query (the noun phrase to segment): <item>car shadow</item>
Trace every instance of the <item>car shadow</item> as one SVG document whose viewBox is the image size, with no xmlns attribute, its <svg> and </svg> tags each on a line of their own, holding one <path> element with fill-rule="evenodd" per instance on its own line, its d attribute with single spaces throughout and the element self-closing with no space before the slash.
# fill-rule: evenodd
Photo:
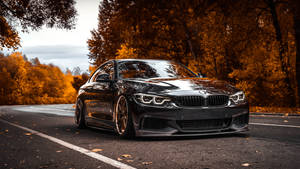
<svg viewBox="0 0 300 169">
<path fill-rule="evenodd" d="M 239 138 L 245 138 L 250 137 L 250 136 L 249 132 L 244 133 L 224 134 L 209 135 L 205 136 L 206 135 L 200 136 L 182 136 L 160 137 L 138 137 L 127 139 L 129 138 L 122 138 L 115 133 L 114 131 L 110 131 L 101 129 L 88 127 L 83 129 L 79 129 L 74 125 L 73 120 L 69 120 L 69 122 L 63 121 L 55 123 L 56 124 L 52 123 L 52 124 L 47 126 L 47 130 L 50 132 L 52 131 L 59 133 L 64 136 L 71 137 L 74 139 L 78 138 L 78 137 L 82 138 L 86 138 L 97 139 L 101 138 L 101 140 L 105 140 L 109 141 L 118 140 L 126 142 L 127 141 L 148 142 L 148 141 L 152 142 L 159 141 L 172 141 L 193 140 L 217 139 L 226 138 L 236 137 Z M 54 128 L 55 130 L 52 129 Z"/>
<path fill-rule="evenodd" d="M 250 133 L 243 133 L 223 134 L 212 135 L 204 136 L 206 135 L 198 136 L 182 136 L 162 137 L 142 137 L 126 138 L 122 138 L 115 133 L 116 132 L 101 129 L 97 129 L 89 127 L 83 129 L 79 129 L 74 126 L 71 129 L 70 126 L 60 126 L 63 131 L 65 131 L 69 129 L 69 131 L 74 132 L 78 132 L 82 133 L 79 135 L 89 137 L 92 135 L 94 137 L 101 137 L 101 139 L 114 140 L 132 141 L 145 142 L 152 141 L 150 142 L 161 141 L 172 141 L 191 140 L 199 140 L 224 138 L 237 137 L 242 138 L 246 138 L 250 137 Z"/>
<path fill-rule="evenodd" d="M 164 137 L 137 137 L 132 140 L 141 141 L 173 141 L 190 140 L 202 140 L 209 139 L 228 138 L 235 137 L 246 138 L 250 137 L 250 135 L 245 133 L 235 133 L 231 134 L 224 134 L 210 135 L 204 136 L 206 135 L 198 136 L 182 136 Z"/>
</svg>

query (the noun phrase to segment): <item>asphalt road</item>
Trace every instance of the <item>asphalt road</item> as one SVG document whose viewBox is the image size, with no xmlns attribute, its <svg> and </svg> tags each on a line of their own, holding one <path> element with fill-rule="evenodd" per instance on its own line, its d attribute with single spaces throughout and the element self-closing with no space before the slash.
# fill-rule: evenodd
<svg viewBox="0 0 300 169">
<path fill-rule="evenodd" d="M 73 124 L 73 112 L 72 105 L 43 105 L 41 106 L 4 106 L 0 107 L 0 168 L 62 168 L 66 169 L 75 168 L 128 168 L 196 168 L 207 169 L 220 168 L 224 169 L 229 168 L 250 168 L 277 169 L 300 168 L 300 116 L 294 116 L 288 117 L 280 116 L 250 116 L 250 131 L 247 135 L 239 134 L 219 136 L 212 136 L 148 139 L 150 138 L 138 138 L 131 140 L 127 140 L 121 139 L 113 133 L 92 129 L 87 129 L 79 130 Z"/>
</svg>

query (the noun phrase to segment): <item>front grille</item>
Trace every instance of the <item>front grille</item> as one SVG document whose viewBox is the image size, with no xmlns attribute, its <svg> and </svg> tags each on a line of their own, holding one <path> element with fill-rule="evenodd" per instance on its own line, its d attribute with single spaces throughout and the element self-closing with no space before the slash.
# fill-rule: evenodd
<svg viewBox="0 0 300 169">
<path fill-rule="evenodd" d="M 213 96 L 209 96 L 208 99 L 208 104 L 209 106 L 213 106 L 224 105 L 228 103 L 229 97 L 225 95 L 211 95 Z"/>
<path fill-rule="evenodd" d="M 225 105 L 228 103 L 229 97 L 225 95 L 212 95 L 205 98 L 201 96 L 179 96 L 175 98 L 175 102 L 180 106 L 216 106 Z"/>
<path fill-rule="evenodd" d="M 181 129 L 186 130 L 215 130 L 228 128 L 231 122 L 231 118 L 226 118 L 228 119 L 216 119 L 198 120 L 181 120 L 177 121 L 177 123 L 180 127 Z"/>
<path fill-rule="evenodd" d="M 176 101 L 179 105 L 184 106 L 204 106 L 205 104 L 205 98 L 204 98 L 201 96 L 179 96 L 181 97 L 176 97 Z"/>
</svg>

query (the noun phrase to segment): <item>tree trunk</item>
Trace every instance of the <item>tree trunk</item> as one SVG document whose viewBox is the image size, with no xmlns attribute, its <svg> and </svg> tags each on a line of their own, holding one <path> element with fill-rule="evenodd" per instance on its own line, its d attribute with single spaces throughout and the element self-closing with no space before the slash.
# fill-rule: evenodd
<svg viewBox="0 0 300 169">
<path fill-rule="evenodd" d="M 297 90 L 297 107 L 300 107 L 300 1 L 298 0 L 294 0 L 292 6 L 293 4 L 294 10 L 293 9 L 294 17 L 294 28 L 295 32 L 296 50 L 296 72 Z"/>
<path fill-rule="evenodd" d="M 282 34 L 280 26 L 278 19 L 278 17 L 274 0 L 267 0 L 267 4 L 270 10 L 270 12 L 272 16 L 273 25 L 275 29 L 276 39 L 278 41 L 279 45 L 279 56 L 281 65 L 281 69 L 285 76 L 284 80 L 287 86 L 289 93 L 291 99 L 289 100 L 290 102 L 290 106 L 295 106 L 295 99 L 296 99 L 294 91 L 292 87 L 292 83 L 290 78 L 289 75 L 288 67 L 289 63 L 286 63 L 284 57 L 284 55 L 286 51 L 286 46 L 283 41 L 282 36 Z"/>
<path fill-rule="evenodd" d="M 191 39 L 191 35 L 189 34 L 191 34 L 185 22 L 186 21 L 182 21 L 183 26 L 186 37 L 187 42 L 189 47 L 189 49 L 191 53 L 193 58 L 196 59 L 196 55 L 194 51 L 193 46 Z"/>
</svg>

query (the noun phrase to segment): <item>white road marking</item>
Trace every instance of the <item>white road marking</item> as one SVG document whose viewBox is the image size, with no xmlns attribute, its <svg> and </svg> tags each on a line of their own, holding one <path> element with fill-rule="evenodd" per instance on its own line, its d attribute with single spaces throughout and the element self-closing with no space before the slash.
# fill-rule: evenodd
<svg viewBox="0 0 300 169">
<path fill-rule="evenodd" d="M 283 127 L 296 128 L 300 128 L 300 126 L 290 125 L 285 125 L 275 124 L 261 123 L 248 123 L 251 125 L 255 125 L 268 126 Z"/>
<path fill-rule="evenodd" d="M 67 110 L 55 108 L 50 107 L 46 106 L 28 106 L 24 107 L 15 107 L 11 109 L 25 112 L 33 112 L 37 113 L 52 114 L 61 116 L 65 116 L 72 117 L 74 116 L 74 111 L 76 110 L 72 111 L 74 110 Z"/>
<path fill-rule="evenodd" d="M 0 119 L 1 122 L 11 125 L 29 132 L 33 134 L 49 140 L 56 143 L 66 147 L 68 148 L 84 154 L 88 156 L 103 162 L 118 168 L 125 169 L 136 169 L 133 167 L 115 160 L 99 154 L 91 151 L 87 149 L 77 146 L 59 139 L 42 133 L 25 127 L 12 123 L 2 119 Z"/>
</svg>

